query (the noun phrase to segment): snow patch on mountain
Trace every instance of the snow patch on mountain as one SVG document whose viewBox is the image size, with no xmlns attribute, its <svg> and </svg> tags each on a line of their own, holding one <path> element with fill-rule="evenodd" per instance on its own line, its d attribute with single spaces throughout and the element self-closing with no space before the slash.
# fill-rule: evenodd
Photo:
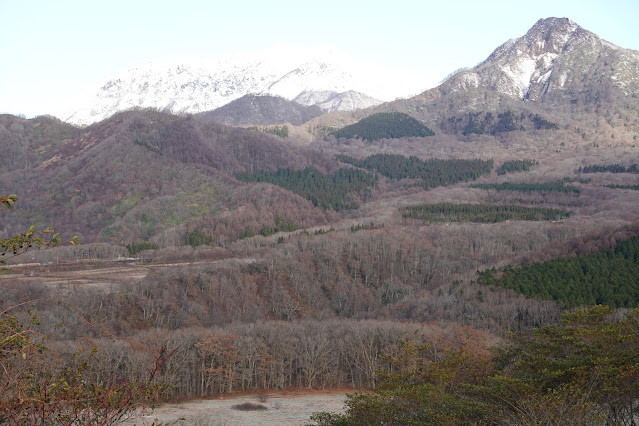
<svg viewBox="0 0 639 426">
<path fill-rule="evenodd" d="M 366 105 L 366 108 L 381 104 L 382 102 L 363 93 L 350 90 L 346 92 L 334 94 L 324 101 L 316 104 L 321 108 L 328 111 L 351 111 L 357 109 L 362 109 L 361 105 Z"/>
<path fill-rule="evenodd" d="M 461 76 L 462 84 L 463 88 L 466 89 L 473 88 L 477 88 L 479 85 L 479 78 L 478 74 L 471 72 L 467 73 L 465 73 Z"/>
<path fill-rule="evenodd" d="M 517 96 L 523 99 L 527 93 L 530 86 L 530 80 L 536 69 L 536 61 L 532 58 L 522 57 L 519 61 L 501 66 L 500 68 L 512 82 L 511 86 Z"/>
</svg>

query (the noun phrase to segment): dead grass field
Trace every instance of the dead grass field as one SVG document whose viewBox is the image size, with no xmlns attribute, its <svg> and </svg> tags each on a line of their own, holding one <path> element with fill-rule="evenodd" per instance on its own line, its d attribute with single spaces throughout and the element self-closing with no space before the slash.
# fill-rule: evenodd
<svg viewBox="0 0 639 426">
<path fill-rule="evenodd" d="M 323 391 L 302 392 L 256 395 L 251 395 L 209 400 L 199 400 L 176 404 L 166 404 L 156 409 L 150 414 L 127 421 L 124 425 L 150 425 L 154 423 L 201 426 L 236 426 L 243 425 L 284 426 L 302 425 L 309 422 L 311 414 L 318 411 L 343 412 L 343 406 L 345 399 L 345 392 Z M 231 407 L 245 403 L 252 403 L 266 406 L 267 410 L 245 411 L 238 410 Z"/>
</svg>

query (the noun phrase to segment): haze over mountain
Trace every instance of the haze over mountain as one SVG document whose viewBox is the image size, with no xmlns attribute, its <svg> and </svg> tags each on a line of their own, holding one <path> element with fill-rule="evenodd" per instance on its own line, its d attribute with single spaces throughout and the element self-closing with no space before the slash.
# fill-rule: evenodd
<svg viewBox="0 0 639 426">
<path fill-rule="evenodd" d="M 247 94 L 255 94 L 279 96 L 307 106 L 316 105 L 327 111 L 361 109 L 416 92 L 423 87 L 408 78 L 399 78 L 389 71 L 358 62 L 337 51 L 327 48 L 305 49 L 284 46 L 255 53 L 207 60 L 199 58 L 177 58 L 141 65 L 114 76 L 102 85 L 94 95 L 88 97 L 82 107 L 61 117 L 66 121 L 78 125 L 87 125 L 111 116 L 116 112 L 136 107 L 143 108 L 150 107 L 174 113 L 196 113 L 213 110 Z M 382 80 L 390 83 L 379 84 Z"/>
</svg>

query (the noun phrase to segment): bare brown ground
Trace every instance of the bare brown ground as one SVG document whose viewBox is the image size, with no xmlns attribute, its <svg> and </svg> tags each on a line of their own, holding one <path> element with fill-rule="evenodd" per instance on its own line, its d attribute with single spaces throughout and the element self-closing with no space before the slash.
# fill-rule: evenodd
<svg viewBox="0 0 639 426">
<path fill-rule="evenodd" d="M 197 400 L 176 404 L 165 404 L 157 408 L 152 412 L 123 423 L 127 425 L 150 425 L 158 422 L 171 424 L 186 425 L 217 426 L 256 425 L 271 426 L 302 425 L 309 422 L 311 414 L 320 411 L 343 412 L 346 391 L 325 390 L 321 391 L 300 391 L 236 396 L 207 400 Z M 265 406 L 267 410 L 251 411 L 241 411 L 231 407 L 244 403 L 259 404 Z"/>
</svg>

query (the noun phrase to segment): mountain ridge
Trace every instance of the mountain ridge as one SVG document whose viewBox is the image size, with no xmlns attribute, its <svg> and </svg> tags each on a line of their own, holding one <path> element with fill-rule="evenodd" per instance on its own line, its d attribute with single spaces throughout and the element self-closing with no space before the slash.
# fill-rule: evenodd
<svg viewBox="0 0 639 426">
<path fill-rule="evenodd" d="M 144 64 L 117 74 L 101 85 L 97 92 L 87 97 L 80 108 L 64 114 L 64 120 L 73 124 L 84 126 L 108 117 L 117 112 L 132 108 L 153 108 L 178 114 L 203 112 L 216 109 L 247 94 L 279 96 L 308 106 L 317 105 L 328 111 L 366 108 L 414 91 L 412 84 L 406 79 L 399 79 L 390 90 L 388 85 L 379 85 L 375 76 L 391 75 L 391 71 L 359 62 L 337 51 L 325 48 L 307 50 L 290 47 L 282 47 L 252 54 L 238 55 L 210 60 L 195 58 L 180 58 Z"/>
</svg>

